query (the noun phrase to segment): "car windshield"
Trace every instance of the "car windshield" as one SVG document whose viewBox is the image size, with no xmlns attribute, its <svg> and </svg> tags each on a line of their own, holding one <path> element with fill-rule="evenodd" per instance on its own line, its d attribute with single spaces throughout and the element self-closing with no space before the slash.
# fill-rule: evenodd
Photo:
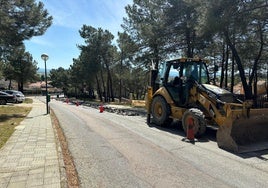
<svg viewBox="0 0 268 188">
<path fill-rule="evenodd" d="M 8 95 L 8 93 L 1 91 L 0 90 L 0 95 Z"/>
</svg>

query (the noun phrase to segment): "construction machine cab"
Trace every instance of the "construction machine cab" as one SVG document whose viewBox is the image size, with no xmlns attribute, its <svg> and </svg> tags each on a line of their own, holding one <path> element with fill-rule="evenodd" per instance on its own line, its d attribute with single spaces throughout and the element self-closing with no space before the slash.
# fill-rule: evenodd
<svg viewBox="0 0 268 188">
<path fill-rule="evenodd" d="M 183 106 L 187 104 L 189 93 L 190 88 L 192 87 L 194 82 L 198 82 L 200 84 L 204 84 L 209 83 L 209 80 L 207 68 L 205 62 L 198 59 L 194 61 L 192 59 L 188 61 L 187 59 L 178 59 L 180 60 L 168 61 L 168 62 L 164 64 L 161 77 L 162 82 L 162 86 L 164 86 L 167 90 L 173 99 L 176 104 L 180 106 Z"/>
</svg>

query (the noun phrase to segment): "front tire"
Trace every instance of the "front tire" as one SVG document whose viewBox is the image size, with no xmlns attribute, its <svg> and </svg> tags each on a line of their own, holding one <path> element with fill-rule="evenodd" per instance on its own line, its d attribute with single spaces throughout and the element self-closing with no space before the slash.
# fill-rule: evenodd
<svg viewBox="0 0 268 188">
<path fill-rule="evenodd" d="M 6 105 L 6 100 L 2 99 L 0 99 L 0 105 Z"/>
<path fill-rule="evenodd" d="M 193 130 L 194 128 L 194 134 L 196 137 L 200 137 L 201 136 L 205 133 L 206 129 L 206 122 L 204 118 L 205 117 L 202 111 L 196 108 L 191 108 L 183 114 L 182 120 L 182 124 L 184 132 L 187 134 L 187 128 L 189 125 L 189 119 L 192 118 L 193 120 L 194 125 Z"/>
<path fill-rule="evenodd" d="M 173 120 L 170 118 L 169 117 L 171 113 L 170 107 L 168 103 L 166 101 L 162 96 L 157 96 L 153 98 L 152 105 L 152 110 L 151 112 L 152 116 L 152 120 L 156 125 L 161 126 L 169 125 Z"/>
</svg>

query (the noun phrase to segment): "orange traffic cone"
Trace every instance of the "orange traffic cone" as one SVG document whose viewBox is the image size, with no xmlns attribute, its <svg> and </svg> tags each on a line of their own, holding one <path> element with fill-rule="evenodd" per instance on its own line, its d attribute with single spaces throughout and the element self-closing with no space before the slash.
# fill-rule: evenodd
<svg viewBox="0 0 268 188">
<path fill-rule="evenodd" d="M 99 108 L 101 114 L 102 113 L 104 112 L 104 108 L 102 104 L 101 104 Z"/>
<path fill-rule="evenodd" d="M 187 132 L 186 138 L 183 138 L 182 141 L 184 141 L 188 142 L 193 143 L 195 142 L 194 133 L 194 120 L 192 117 L 188 119 Z"/>
<path fill-rule="evenodd" d="M 189 118 L 188 120 L 187 133 L 187 139 L 191 141 L 194 141 L 194 122 L 193 118 Z"/>
</svg>

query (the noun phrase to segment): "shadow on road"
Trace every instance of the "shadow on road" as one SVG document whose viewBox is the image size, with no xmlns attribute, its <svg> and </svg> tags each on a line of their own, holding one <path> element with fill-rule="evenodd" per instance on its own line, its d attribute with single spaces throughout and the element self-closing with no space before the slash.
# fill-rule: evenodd
<svg viewBox="0 0 268 188">
<path fill-rule="evenodd" d="M 175 135 L 180 135 L 178 136 L 186 137 L 186 134 L 183 129 L 180 121 L 173 121 L 171 124 L 163 126 L 158 126 L 153 123 L 151 123 L 147 126 L 152 127 L 157 128 L 157 129 L 165 131 Z M 216 130 L 210 129 L 212 128 L 207 128 L 206 133 L 202 136 L 201 137 L 197 137 L 195 142 L 210 142 L 208 141 L 216 142 Z"/>
<path fill-rule="evenodd" d="M 153 127 L 160 130 L 165 131 L 172 134 L 184 137 L 186 137 L 186 134 L 183 129 L 180 121 L 175 121 L 171 123 L 171 124 L 163 126 L 158 126 L 153 123 L 151 123 L 147 126 L 152 127 Z M 252 157 L 258 158 L 264 161 L 268 161 L 268 155 L 267 157 L 268 151 L 268 149 L 265 150 L 253 151 L 242 153 L 235 153 L 230 151 L 226 151 L 233 154 L 237 156 L 245 159 L 248 158 L 254 158 Z M 208 127 L 204 135 L 195 139 L 195 142 L 203 143 L 208 142 L 217 142 L 216 137 L 217 130 Z M 221 150 L 221 148 L 218 149 Z"/>
</svg>

